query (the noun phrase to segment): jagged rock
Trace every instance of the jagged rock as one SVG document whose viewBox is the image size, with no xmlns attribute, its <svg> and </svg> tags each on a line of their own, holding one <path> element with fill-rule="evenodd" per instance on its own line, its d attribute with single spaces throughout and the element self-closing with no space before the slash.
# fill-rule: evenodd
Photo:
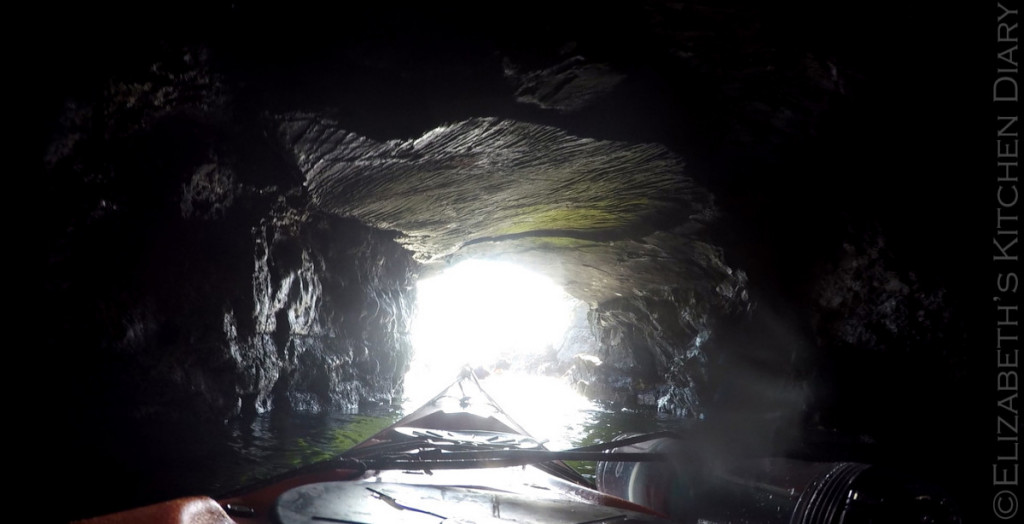
<svg viewBox="0 0 1024 524">
<path fill-rule="evenodd" d="M 589 311 L 589 306 L 580 301 L 573 310 L 573 315 L 561 344 L 555 351 L 556 363 L 560 374 L 565 372 L 564 365 L 569 362 L 578 355 L 595 355 L 599 349 L 599 343 L 588 317 Z"/>
<path fill-rule="evenodd" d="M 181 200 L 181 215 L 186 219 L 197 217 L 205 219 L 213 219 L 222 218 L 238 197 L 236 193 L 240 186 L 235 180 L 235 175 L 230 169 L 219 165 L 216 161 L 199 166 L 196 170 L 190 181 L 183 185 L 183 194 Z"/>
<path fill-rule="evenodd" d="M 377 142 L 343 129 L 338 123 L 308 114 L 283 117 L 280 132 L 302 172 L 314 204 L 324 211 L 356 218 L 372 226 L 404 233 L 399 240 L 423 262 L 437 261 L 468 245 L 529 237 L 548 237 L 584 241 L 620 239 L 631 230 L 650 231 L 650 224 L 671 217 L 695 227 L 715 214 L 710 196 L 682 174 L 682 161 L 663 147 L 651 144 L 626 144 L 575 137 L 554 128 L 507 120 L 475 119 L 439 127 L 414 140 Z"/>
<path fill-rule="evenodd" d="M 949 288 L 926 275 L 927 265 L 907 266 L 907 256 L 898 256 L 885 231 L 877 225 L 850 228 L 850 233 L 843 238 L 833 258 L 823 265 L 813 291 L 812 324 L 816 345 L 821 348 L 813 360 L 815 367 L 809 373 L 820 392 L 811 408 L 818 425 L 844 432 L 856 427 L 858 432 L 871 438 L 894 438 L 879 436 L 891 432 L 895 421 L 942 411 L 941 404 L 931 401 L 933 395 L 965 380 L 971 368 L 967 354 L 961 351 L 969 335 L 962 315 L 956 313 L 957 305 L 949 299 Z M 895 400 L 886 393 L 907 384 L 908 378 L 920 392 L 930 392 L 923 401 L 913 394 Z M 945 394 L 958 399 L 962 393 L 953 388 Z M 834 389 L 821 388 L 822 383 L 835 384 Z M 870 385 L 862 380 L 870 375 Z"/>
<path fill-rule="evenodd" d="M 65 306 L 55 315 L 63 329 L 47 333 L 51 347 L 66 347 L 74 343 L 103 350 L 99 357 L 88 351 L 73 356 L 68 386 L 78 391 L 70 406 L 76 417 L 101 416 L 116 424 L 135 419 L 224 418 L 282 407 L 300 411 L 353 410 L 365 402 L 390 402 L 399 391 L 409 352 L 407 323 L 415 300 L 411 288 L 417 265 L 389 234 L 374 231 L 361 224 L 310 212 L 304 195 L 286 169 L 265 177 L 265 160 L 222 138 L 223 87 L 204 69 L 171 72 L 158 63 L 151 74 L 168 84 L 158 88 L 151 82 L 105 92 L 107 108 L 99 114 L 69 103 L 67 124 L 46 157 L 51 195 L 65 205 L 53 220 L 56 232 L 50 261 L 52 299 Z M 91 395 L 105 400 L 86 402 Z"/>
<path fill-rule="evenodd" d="M 534 104 L 546 109 L 555 109 L 567 112 L 580 110 L 614 89 L 616 85 L 624 79 L 624 75 L 615 73 L 608 65 L 589 63 L 582 56 L 573 56 L 552 67 L 536 71 L 521 72 L 506 58 L 504 65 L 505 76 L 514 82 L 517 88 L 515 94 L 517 101 L 530 104 Z"/>
<path fill-rule="evenodd" d="M 822 346 L 840 345 L 866 352 L 883 350 L 893 346 L 893 338 L 903 338 L 914 341 L 922 347 L 933 346 L 945 333 L 940 327 L 950 320 L 950 310 L 944 299 L 944 289 L 924 286 L 912 270 L 900 270 L 894 266 L 893 254 L 886 248 L 884 236 L 877 232 L 867 234 L 843 244 L 840 258 L 825 268 L 815 291 L 817 301 L 815 315 L 818 341 Z"/>
<path fill-rule="evenodd" d="M 274 221 L 273 248 L 268 266 L 276 274 L 267 285 L 256 285 L 256 291 L 265 290 L 256 302 L 256 331 L 275 337 L 280 357 L 287 363 L 283 370 L 283 391 L 304 393 L 291 409 L 322 411 L 333 409 L 352 411 L 364 402 L 390 403 L 398 392 L 410 354 L 408 331 L 414 297 L 411 290 L 416 267 L 409 256 L 393 243 L 390 237 L 368 230 L 357 224 L 328 217 L 314 216 L 296 224 L 280 219 Z M 262 274 L 258 262 L 256 278 Z"/>
</svg>

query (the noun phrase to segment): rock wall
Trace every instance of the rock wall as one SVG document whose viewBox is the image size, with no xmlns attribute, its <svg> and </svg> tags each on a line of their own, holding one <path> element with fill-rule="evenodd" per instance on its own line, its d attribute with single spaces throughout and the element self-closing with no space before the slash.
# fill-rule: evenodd
<svg viewBox="0 0 1024 524">
<path fill-rule="evenodd" d="M 45 303 L 51 304 L 53 328 L 45 330 L 46 346 L 60 352 L 69 411 L 76 420 L 108 419 L 115 425 L 143 419 L 221 419 L 279 408 L 303 411 L 356 410 L 361 402 L 390 402 L 399 390 L 410 350 L 407 330 L 415 297 L 413 282 L 419 267 L 391 235 L 349 220 L 312 211 L 295 169 L 263 133 L 258 119 L 232 114 L 233 99 L 219 76 L 210 72 L 202 50 L 172 50 L 142 72 L 127 72 L 96 91 L 67 99 L 44 160 L 45 189 L 55 203 L 48 217 Z"/>
<path fill-rule="evenodd" d="M 745 315 L 755 307 L 748 296 L 746 278 L 742 271 L 735 271 L 719 265 L 717 275 L 689 286 L 664 286 L 603 303 L 590 311 L 588 321 L 598 343 L 593 359 L 580 360 L 572 371 L 577 381 L 584 381 L 587 394 L 632 406 L 656 407 L 660 411 L 686 417 L 703 418 L 706 408 L 704 397 L 710 393 L 708 370 L 709 356 L 706 345 L 721 318 Z M 728 351 L 728 348 L 717 348 L 712 351 L 711 358 L 718 352 Z"/>
<path fill-rule="evenodd" d="M 358 411 L 361 402 L 390 403 L 398 395 L 411 352 L 408 329 L 415 298 L 413 283 L 417 264 L 389 236 L 351 221 L 285 208 L 262 220 L 256 230 L 252 293 L 256 310 L 244 314 L 253 317 L 252 329 L 240 331 L 234 311 L 224 312 L 225 333 L 234 364 L 242 373 L 242 408 L 264 411 L 276 406 L 293 411 L 316 412 L 335 410 Z"/>
</svg>

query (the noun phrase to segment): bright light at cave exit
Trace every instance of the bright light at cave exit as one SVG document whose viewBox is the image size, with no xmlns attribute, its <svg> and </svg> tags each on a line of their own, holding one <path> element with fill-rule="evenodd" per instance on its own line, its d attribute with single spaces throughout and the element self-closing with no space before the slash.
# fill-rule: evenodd
<svg viewBox="0 0 1024 524">
<path fill-rule="evenodd" d="M 412 324 L 413 360 L 405 381 L 406 411 L 415 409 L 453 381 L 463 366 L 480 367 L 492 373 L 483 383 L 483 387 L 515 418 L 529 430 L 547 424 L 543 422 L 533 423 L 526 407 L 532 404 L 533 412 L 539 403 L 551 403 L 552 395 L 560 399 L 560 408 L 577 409 L 583 400 L 570 387 L 554 377 L 527 376 L 503 369 L 502 360 L 513 364 L 521 357 L 540 354 L 560 346 L 577 302 L 549 279 L 513 264 L 486 260 L 469 260 L 452 267 L 439 275 L 419 282 L 417 290 L 417 312 Z M 547 398 L 525 398 L 530 390 Z"/>
</svg>

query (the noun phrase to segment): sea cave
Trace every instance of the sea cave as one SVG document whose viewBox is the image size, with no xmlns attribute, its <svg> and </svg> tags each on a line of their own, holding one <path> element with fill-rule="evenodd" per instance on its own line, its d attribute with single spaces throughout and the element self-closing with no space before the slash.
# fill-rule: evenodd
<svg viewBox="0 0 1024 524">
<path fill-rule="evenodd" d="M 121 509 L 156 497 L 139 458 L 161 455 L 163 428 L 217 428 L 238 420 L 341 412 L 401 404 L 413 365 L 416 333 L 452 359 L 493 370 L 509 366 L 560 379 L 581 395 L 617 408 L 714 426 L 727 447 L 894 463 L 960 495 L 967 514 L 982 505 L 971 490 L 992 467 L 977 459 L 989 434 L 979 309 L 991 302 L 988 186 L 974 176 L 991 157 L 977 144 L 988 84 L 970 81 L 981 60 L 909 6 L 649 2 L 503 2 L 485 9 L 421 4 L 270 7 L 245 2 L 189 3 L 146 13 L 73 6 L 41 17 L 55 39 L 33 59 L 36 175 L 49 202 L 28 220 L 45 243 L 42 346 L 31 369 L 58 370 L 49 408 L 31 408 L 64 445 L 38 453 L 56 456 L 90 484 L 64 500 L 58 518 L 68 520 Z M 461 325 L 413 329 L 419 312 L 417 291 L 450 299 L 452 288 L 424 289 L 458 267 L 509 266 L 543 279 L 558 291 L 509 308 L 469 306 Z M 543 313 L 505 333 L 487 322 L 528 309 Z M 527 288 L 507 276 L 483 278 L 508 290 L 483 292 L 510 306 L 511 289 Z M 513 362 L 503 352 L 515 344 L 539 348 Z M 565 320 L 544 339 L 539 317 Z"/>
</svg>

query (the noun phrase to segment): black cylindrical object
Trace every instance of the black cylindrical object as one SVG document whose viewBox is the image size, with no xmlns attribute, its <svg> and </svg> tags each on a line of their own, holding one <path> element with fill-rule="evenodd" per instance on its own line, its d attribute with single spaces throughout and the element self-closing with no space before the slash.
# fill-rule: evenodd
<svg viewBox="0 0 1024 524">
<path fill-rule="evenodd" d="M 784 458 L 730 460 L 729 458 L 704 456 L 675 439 L 658 439 L 613 449 L 612 452 L 652 452 L 668 454 L 674 458 L 666 462 L 600 462 L 596 468 L 597 486 L 602 491 L 660 511 L 681 522 L 753 522 L 767 524 L 849 524 L 884 522 L 923 522 L 956 524 L 962 521 L 951 501 L 935 489 L 913 481 L 910 477 L 863 463 L 847 462 L 813 462 Z M 618 439 L 635 435 L 622 435 Z"/>
<path fill-rule="evenodd" d="M 689 460 L 685 449 L 677 439 L 661 438 L 615 448 L 610 452 L 653 453 L 665 453 L 675 458 L 667 462 L 598 462 L 595 472 L 597 487 L 601 491 L 659 511 L 676 519 L 684 520 L 690 517 L 695 504 L 694 497 L 695 487 L 691 482 L 699 477 L 700 466 L 697 461 Z M 614 440 L 622 440 L 640 435 L 629 433 L 617 436 Z"/>
</svg>

